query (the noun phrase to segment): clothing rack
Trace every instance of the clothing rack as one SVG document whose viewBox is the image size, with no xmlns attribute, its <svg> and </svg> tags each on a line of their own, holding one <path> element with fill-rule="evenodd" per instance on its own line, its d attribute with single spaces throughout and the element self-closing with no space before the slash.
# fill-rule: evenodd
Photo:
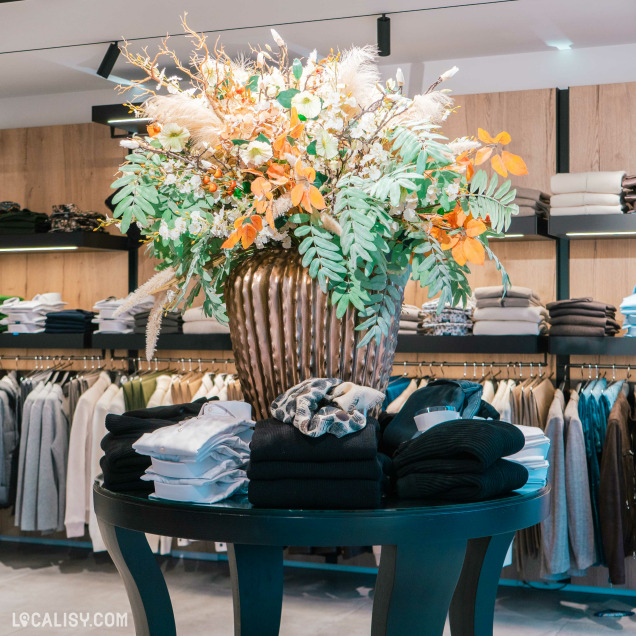
<svg viewBox="0 0 636 636">
<path fill-rule="evenodd" d="M 435 368 L 436 366 L 443 377 L 445 368 L 463 368 L 463 377 L 467 379 L 480 379 L 485 378 L 488 372 L 492 377 L 494 368 L 506 369 L 510 372 L 517 371 L 520 378 L 524 377 L 523 376 L 524 367 L 529 371 L 529 377 L 534 377 L 536 367 L 538 377 L 543 377 L 545 368 L 549 366 L 544 357 L 544 360 L 536 362 L 521 361 L 499 362 L 494 361 L 477 363 L 479 362 L 441 362 L 435 361 L 431 362 L 421 361 L 404 361 L 394 362 L 394 369 L 404 368 L 406 374 L 407 367 L 416 367 L 423 371 L 426 367 L 430 371 L 430 375 L 435 375 Z M 472 369 L 472 375 L 469 373 Z"/>
</svg>

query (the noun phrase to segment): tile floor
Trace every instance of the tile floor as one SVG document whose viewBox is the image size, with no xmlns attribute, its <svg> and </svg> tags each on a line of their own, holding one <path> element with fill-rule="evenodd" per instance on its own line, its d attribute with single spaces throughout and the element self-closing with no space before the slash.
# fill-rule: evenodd
<svg viewBox="0 0 636 636">
<path fill-rule="evenodd" d="M 88 629 L 19 627 L 19 612 L 61 613 L 65 611 L 88 612 L 130 612 L 124 588 L 114 567 L 104 555 L 96 557 L 84 550 L 55 548 L 11 543 L 0 543 L 0 636 L 12 634 L 28 636 L 68 634 L 132 635 L 134 631 L 130 614 L 128 628 L 100 628 Z M 281 636 L 367 636 L 370 629 L 373 575 L 287 568 L 285 578 L 285 595 Z M 503 587 L 499 590 L 494 636 L 600 636 L 614 634 L 636 634 L 636 618 L 596 618 L 593 613 L 599 609 L 634 609 L 636 598 L 539 591 Z M 179 634 L 219 636 L 232 635 L 232 605 L 227 563 L 164 559 L 162 565 L 172 597 Z"/>
</svg>

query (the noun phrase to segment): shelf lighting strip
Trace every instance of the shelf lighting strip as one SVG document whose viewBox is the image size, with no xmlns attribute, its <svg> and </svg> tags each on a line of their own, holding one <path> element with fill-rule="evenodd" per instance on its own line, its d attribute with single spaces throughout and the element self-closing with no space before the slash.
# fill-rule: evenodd
<svg viewBox="0 0 636 636">
<path fill-rule="evenodd" d="M 30 247 L 0 248 L 0 252 L 6 253 L 7 252 L 31 252 L 54 251 L 70 251 L 79 250 L 78 246 L 51 246 L 49 247 Z"/>
<path fill-rule="evenodd" d="M 587 236 L 619 236 L 636 235 L 636 231 L 600 231 L 596 232 L 570 232 L 566 233 L 566 237 Z"/>
<path fill-rule="evenodd" d="M 146 117 L 142 117 L 136 118 L 127 118 L 115 119 L 107 120 L 107 124 L 111 125 L 115 124 L 124 123 L 149 122 L 152 121 L 152 118 Z"/>
<path fill-rule="evenodd" d="M 490 237 L 493 239 L 497 239 L 518 238 L 522 238 L 526 235 L 522 234 L 505 234 L 501 236 L 494 236 Z"/>
</svg>

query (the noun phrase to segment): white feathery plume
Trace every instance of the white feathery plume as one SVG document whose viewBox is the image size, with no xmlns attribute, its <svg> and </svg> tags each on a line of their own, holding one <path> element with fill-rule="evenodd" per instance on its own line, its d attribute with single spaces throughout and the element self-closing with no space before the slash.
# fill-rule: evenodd
<svg viewBox="0 0 636 636">
<path fill-rule="evenodd" d="M 328 213 L 322 213 L 320 218 L 323 226 L 326 230 L 338 236 L 342 236 L 342 228 L 338 221 L 334 218 Z"/>
<path fill-rule="evenodd" d="M 187 129 L 196 145 L 206 143 L 212 146 L 217 145 L 220 141 L 219 133 L 224 129 L 223 123 L 214 111 L 203 99 L 194 98 L 182 93 L 153 96 L 145 102 L 143 107 L 145 115 L 162 124 L 167 123 L 175 123 Z"/>
<path fill-rule="evenodd" d="M 453 103 L 453 99 L 447 94 L 441 91 L 434 91 L 423 95 L 416 95 L 413 99 L 413 103 L 404 114 L 406 119 L 419 121 L 420 120 L 429 121 L 434 124 L 439 124 L 446 119 L 447 113 Z"/>
<path fill-rule="evenodd" d="M 154 355 L 160 333 L 164 308 L 163 307 L 168 297 L 168 291 L 163 291 L 155 296 L 154 304 L 148 318 L 146 330 L 146 359 L 149 363 Z"/>
<path fill-rule="evenodd" d="M 380 79 L 380 74 L 376 63 L 377 51 L 376 47 L 368 45 L 364 47 L 353 47 L 344 52 L 338 65 L 338 81 L 345 84 L 347 91 L 351 92 L 360 105 L 366 106 L 377 99 L 376 84 Z"/>
<path fill-rule="evenodd" d="M 143 284 L 129 296 L 125 302 L 114 312 L 114 317 L 119 316 L 137 305 L 149 295 L 153 294 L 170 283 L 175 280 L 174 268 L 167 268 L 156 274 Z"/>
</svg>

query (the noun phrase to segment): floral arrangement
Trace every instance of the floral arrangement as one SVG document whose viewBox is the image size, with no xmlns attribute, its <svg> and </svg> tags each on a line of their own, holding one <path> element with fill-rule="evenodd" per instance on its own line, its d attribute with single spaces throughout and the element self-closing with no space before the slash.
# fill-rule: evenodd
<svg viewBox="0 0 636 636">
<path fill-rule="evenodd" d="M 113 220 L 124 233 L 134 221 L 145 234 L 150 254 L 161 261 L 159 273 L 139 289 L 135 297 L 156 293 L 148 350 L 153 353 L 162 311 L 188 305 L 203 291 L 205 312 L 225 324 L 224 283 L 234 267 L 257 250 L 274 248 L 299 251 L 311 277 L 316 279 L 342 317 L 349 306 L 357 309 L 361 319 L 357 329 L 367 331 L 360 345 L 387 334 L 392 317 L 400 312 L 401 288 L 410 276 L 428 289 L 429 297 L 440 293 L 440 305 L 464 303 L 469 295 L 468 264 L 482 265 L 486 257 L 493 259 L 507 282 L 507 276 L 489 246 L 489 238 L 507 229 L 512 215 L 518 211 L 509 179 L 501 184 L 478 166 L 490 159 L 494 171 L 503 177 L 527 173 L 523 159 L 503 149 L 511 140 L 506 131 L 493 136 L 480 128 L 478 138 L 463 138 L 448 142 L 439 129 L 454 108 L 448 92 L 437 87 L 457 71 L 456 67 L 445 73 L 423 94 L 408 99 L 403 93 L 403 73 L 381 84 L 373 47 L 354 48 L 320 58 L 315 51 L 305 60 L 290 58 L 284 40 L 272 29 L 275 45 L 252 50 L 249 58 L 233 61 L 218 44 L 209 51 L 205 37 L 190 30 L 183 24 L 196 49 L 190 63 L 184 66 L 164 40 L 157 55 L 133 54 L 126 45 L 123 51 L 130 62 L 144 71 L 144 78 L 132 84 L 148 98 L 134 112 L 150 120 L 146 135 L 121 141 L 130 151 L 113 188 L 118 188 Z M 182 76 L 168 76 L 158 63 L 165 55 Z"/>
</svg>

